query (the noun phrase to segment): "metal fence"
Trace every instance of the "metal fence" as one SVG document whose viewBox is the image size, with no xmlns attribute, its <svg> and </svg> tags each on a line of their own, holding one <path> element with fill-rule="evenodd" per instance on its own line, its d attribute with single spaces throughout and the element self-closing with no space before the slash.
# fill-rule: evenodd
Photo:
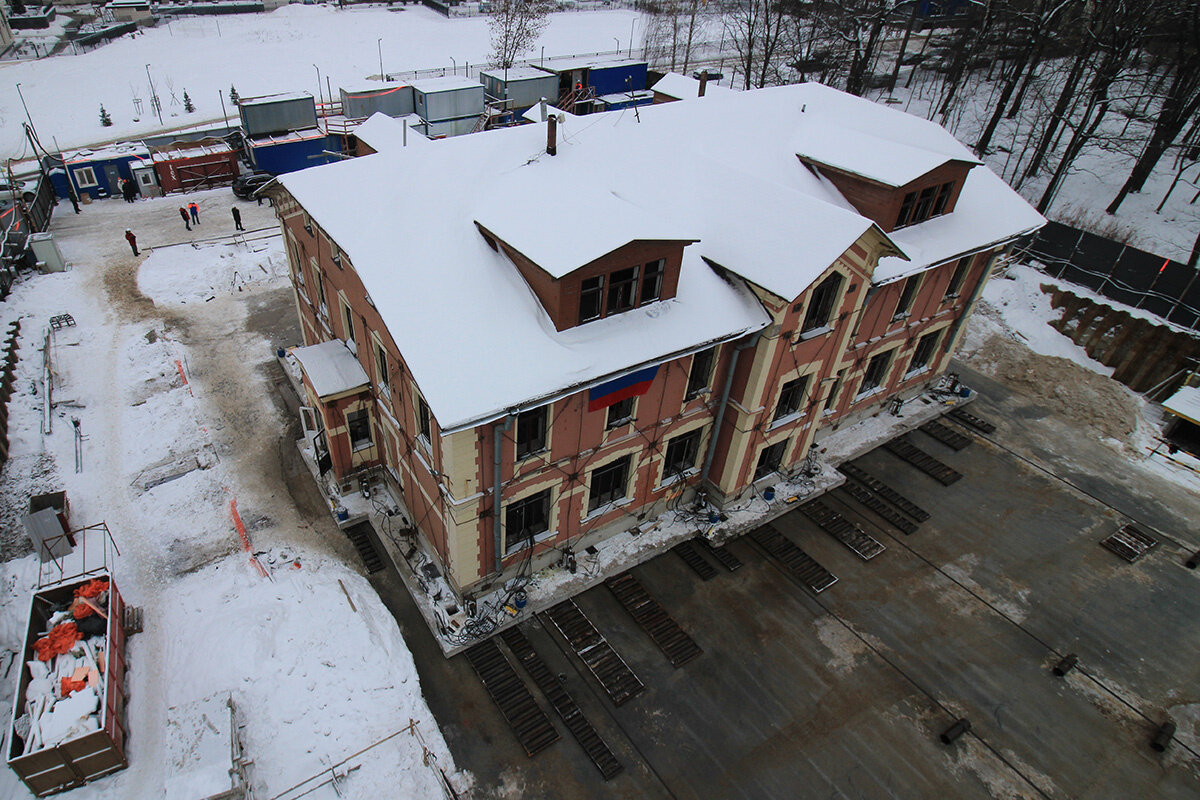
<svg viewBox="0 0 1200 800">
<path fill-rule="evenodd" d="M 1035 237 L 1024 253 L 1044 271 L 1054 277 L 1089 288 L 1099 294 L 1122 304 L 1145 310 L 1179 326 L 1200 331 L 1200 271 L 1190 268 L 1186 264 L 1057 222 L 1049 222 Z"/>
</svg>

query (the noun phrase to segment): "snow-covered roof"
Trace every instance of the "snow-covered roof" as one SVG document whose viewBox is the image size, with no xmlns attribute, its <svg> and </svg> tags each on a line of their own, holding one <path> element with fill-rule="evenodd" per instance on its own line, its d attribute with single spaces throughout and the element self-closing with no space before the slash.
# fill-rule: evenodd
<svg viewBox="0 0 1200 800">
<path fill-rule="evenodd" d="M 700 81 L 682 74 L 672 72 L 668 72 L 651 87 L 652 92 L 663 94 L 680 100 L 698 98 Z M 721 87 L 716 81 L 710 79 L 705 88 L 705 97 L 734 91 L 725 87 Z"/>
<path fill-rule="evenodd" d="M 248 137 L 248 141 L 251 147 L 266 146 L 276 144 L 309 140 L 326 136 L 326 131 L 318 127 L 294 130 L 286 133 L 272 134 L 254 137 Z"/>
<path fill-rule="evenodd" d="M 841 129 L 836 137 L 829 137 L 825 120 L 802 120 L 790 142 L 797 155 L 806 160 L 860 176 L 891 187 L 901 187 L 952 160 L 960 160 L 975 164 L 981 163 L 971 155 L 955 157 L 943 151 L 947 148 L 932 149 L 892 140 L 883 136 L 847 128 Z"/>
<path fill-rule="evenodd" d="M 409 88 L 409 84 L 401 82 L 364 81 L 359 83 L 341 85 L 341 90 L 350 95 L 361 96 L 373 96 L 388 92 L 394 91 L 398 89 Z"/>
<path fill-rule="evenodd" d="M 195 158 L 207 155 L 232 153 L 232 148 L 222 140 L 195 144 L 178 143 L 168 147 L 155 150 L 151 155 L 152 162 L 164 162 L 179 159 Z"/>
<path fill-rule="evenodd" d="M 539 65 L 542 70 L 557 72 L 588 68 L 597 68 L 604 69 L 622 66 L 644 65 L 648 62 L 643 60 L 631 59 L 613 54 L 613 56 L 581 56 L 565 58 L 553 58 L 547 63 Z"/>
<path fill-rule="evenodd" d="M 1166 410 L 1195 424 L 1200 425 L 1200 387 L 1183 386 L 1164 402 L 1163 406 Z"/>
<path fill-rule="evenodd" d="M 541 118 L 540 103 L 538 103 L 526 110 L 522 115 L 522 119 L 531 122 L 541 122 Z M 571 119 L 578 118 L 579 116 L 558 108 L 548 103 L 547 106 L 547 114 L 563 115 L 565 119 Z"/>
<path fill-rule="evenodd" d="M 460 76 L 446 76 L 444 77 L 432 78 L 413 81 L 410 84 L 414 90 L 427 94 L 476 88 L 482 89 L 482 84 L 476 80 Z"/>
<path fill-rule="evenodd" d="M 243 106 L 274 103 L 298 100 L 314 100 L 313 96 L 307 92 L 282 92 L 270 94 L 262 95 L 251 97 L 241 97 L 238 101 L 238 106 Z"/>
<path fill-rule="evenodd" d="M 376 112 L 353 131 L 356 138 L 378 152 L 394 149 L 401 149 L 407 146 L 419 146 L 428 144 L 429 140 L 417 130 L 412 128 L 410 122 L 420 121 L 418 115 L 408 115 L 396 118 L 388 116 L 380 112 Z M 409 127 L 408 133 L 404 131 L 405 125 Z"/>
<path fill-rule="evenodd" d="M 144 144 L 132 142 L 119 142 L 102 147 L 63 152 L 63 157 L 66 163 L 70 163 L 117 159 L 125 157 L 136 157 L 140 158 L 149 156 L 149 150 Z"/>
<path fill-rule="evenodd" d="M 413 152 L 396 150 L 287 174 L 279 179 L 353 262 L 444 432 L 480 423 L 523 405 L 532 405 L 628 370 L 764 327 L 767 313 L 739 280 L 722 278 L 705 264 L 706 259 L 789 301 L 799 295 L 875 224 L 857 212 L 830 181 L 802 166 L 791 143 L 798 128 L 815 119 L 835 138 L 845 130 L 881 132 L 909 145 L 958 155 L 965 149 L 934 124 L 815 83 L 744 92 L 723 91 L 700 102 L 665 103 L 640 109 L 640 114 L 610 113 L 568 118 L 560 128 L 557 156 L 545 154 L 546 128 L 540 123 L 442 140 Z M 556 276 L 638 238 L 699 240 L 686 247 L 677 298 L 558 332 L 530 288 L 507 258 L 491 249 L 472 223 L 477 221 Z M 985 247 L 1041 225 L 1041 217 L 984 167 L 972 168 L 954 213 L 896 232 L 897 256 L 885 258 L 878 275 L 928 269 L 958 252 Z"/>
<path fill-rule="evenodd" d="M 319 398 L 324 398 L 359 388 L 368 384 L 368 377 L 357 359 L 339 339 L 310 346 L 294 348 L 290 352 L 300 363 Z"/>
<path fill-rule="evenodd" d="M 542 80 L 555 77 L 552 73 L 534 66 L 516 66 L 508 69 L 507 73 L 502 69 L 496 69 L 482 70 L 479 74 L 503 81 L 512 82 L 535 79 Z"/>
<path fill-rule="evenodd" d="M 623 92 L 604 95 L 597 98 L 599 100 L 609 104 L 627 102 L 633 100 L 649 98 L 653 96 L 653 90 L 636 90 L 631 92 Z"/>
</svg>

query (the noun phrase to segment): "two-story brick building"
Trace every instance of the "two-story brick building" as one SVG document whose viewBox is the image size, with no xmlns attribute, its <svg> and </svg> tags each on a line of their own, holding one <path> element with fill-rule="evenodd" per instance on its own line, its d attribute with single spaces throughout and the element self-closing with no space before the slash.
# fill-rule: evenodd
<svg viewBox="0 0 1200 800">
<path fill-rule="evenodd" d="M 572 119 L 563 127 L 541 123 L 441 141 L 420 148 L 386 147 L 372 155 L 286 175 L 276 207 L 281 219 L 306 346 L 296 350 L 313 416 L 315 457 L 342 482 L 366 473 L 390 482 L 453 588 L 467 595 L 492 585 L 529 557 L 550 558 L 560 548 L 580 549 L 647 520 L 702 488 L 714 505 L 727 503 L 797 467 L 819 436 L 876 413 L 895 396 L 911 397 L 943 373 L 994 257 L 1010 242 L 1042 225 L 1043 219 L 940 126 L 813 83 L 699 98 L 632 111 Z"/>
</svg>

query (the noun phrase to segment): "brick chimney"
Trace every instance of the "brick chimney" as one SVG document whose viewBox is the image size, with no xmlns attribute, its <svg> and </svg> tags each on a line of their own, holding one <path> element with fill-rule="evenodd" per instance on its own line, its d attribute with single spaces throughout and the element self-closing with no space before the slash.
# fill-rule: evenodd
<svg viewBox="0 0 1200 800">
<path fill-rule="evenodd" d="M 547 138 L 546 153 L 552 156 L 556 155 L 557 148 L 556 141 L 557 115 L 550 115 L 547 121 Z"/>
<path fill-rule="evenodd" d="M 702 97 L 705 96 L 707 80 L 709 76 L 707 70 L 703 70 L 700 75 L 699 82 L 698 97 Z"/>
</svg>

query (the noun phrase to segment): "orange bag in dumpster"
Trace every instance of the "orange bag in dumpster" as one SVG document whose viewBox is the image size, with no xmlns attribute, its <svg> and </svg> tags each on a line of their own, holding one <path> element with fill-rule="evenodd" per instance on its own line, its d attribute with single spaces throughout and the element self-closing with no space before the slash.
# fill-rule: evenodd
<svg viewBox="0 0 1200 800">
<path fill-rule="evenodd" d="M 49 635 L 36 641 L 34 645 L 35 652 L 39 660 L 48 662 L 56 655 L 68 652 L 82 636 L 73 622 L 65 622 L 55 626 Z"/>
<path fill-rule="evenodd" d="M 109 580 L 106 578 L 103 579 L 93 579 L 83 586 L 74 590 L 74 596 L 79 597 L 94 598 L 109 588 Z"/>
<path fill-rule="evenodd" d="M 77 599 L 71 605 L 70 610 L 73 617 L 77 620 L 85 618 L 95 613 L 93 607 L 87 603 Z"/>
<path fill-rule="evenodd" d="M 88 683 L 86 679 L 82 680 L 75 680 L 69 677 L 61 677 L 61 696 L 65 698 L 71 695 L 73 692 L 81 690 L 87 687 Z"/>
</svg>

